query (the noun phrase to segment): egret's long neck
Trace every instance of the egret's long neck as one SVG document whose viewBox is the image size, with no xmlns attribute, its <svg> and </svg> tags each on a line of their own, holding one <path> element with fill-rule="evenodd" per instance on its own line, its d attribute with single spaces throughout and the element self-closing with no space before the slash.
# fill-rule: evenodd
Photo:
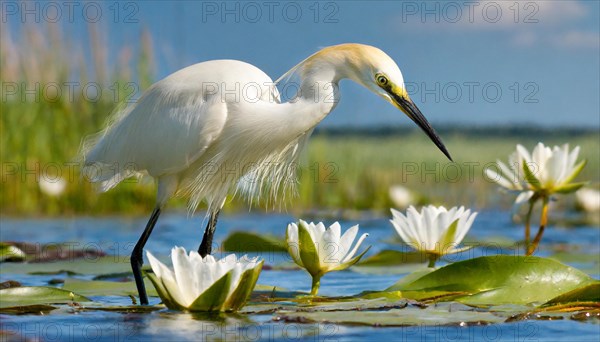
<svg viewBox="0 0 600 342">
<path fill-rule="evenodd" d="M 326 66 L 315 69 L 308 70 L 302 75 L 299 86 L 299 90 L 297 94 L 297 100 L 307 101 L 319 104 L 324 109 L 329 108 L 328 113 L 335 107 L 339 99 L 339 84 L 340 76 L 333 66 Z"/>
<path fill-rule="evenodd" d="M 348 66 L 344 63 L 344 59 L 336 58 L 327 58 L 328 56 L 324 56 L 317 53 L 301 63 L 292 71 L 296 71 L 299 78 L 299 88 L 297 94 L 289 103 L 294 108 L 294 112 L 303 120 L 305 126 L 311 128 L 315 126 L 329 114 L 335 107 L 340 99 L 339 86 L 339 81 L 343 78 L 349 77 L 345 72 Z"/>
</svg>

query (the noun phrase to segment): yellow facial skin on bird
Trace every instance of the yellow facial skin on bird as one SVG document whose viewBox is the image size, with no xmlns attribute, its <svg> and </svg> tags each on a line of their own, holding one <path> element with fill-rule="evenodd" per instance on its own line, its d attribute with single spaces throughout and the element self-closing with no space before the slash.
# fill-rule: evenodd
<svg viewBox="0 0 600 342">
<path fill-rule="evenodd" d="M 407 114 L 404 108 L 401 107 L 396 99 L 399 98 L 405 98 L 409 100 L 408 94 L 404 86 L 399 86 L 390 81 L 386 75 L 382 73 L 377 73 L 375 76 L 375 80 L 378 85 L 389 94 L 389 101 L 398 108 Z"/>
<path fill-rule="evenodd" d="M 382 73 L 377 73 L 375 76 L 375 83 L 385 91 L 387 100 L 404 113 L 424 131 L 441 151 L 451 160 L 453 160 L 439 137 L 431 126 L 418 108 L 410 98 L 404 86 L 399 86 L 390 81 L 386 75 Z"/>
</svg>

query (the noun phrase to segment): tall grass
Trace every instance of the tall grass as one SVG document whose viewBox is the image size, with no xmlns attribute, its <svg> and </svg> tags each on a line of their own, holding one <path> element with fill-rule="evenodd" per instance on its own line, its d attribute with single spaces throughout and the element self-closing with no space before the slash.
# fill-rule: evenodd
<svg viewBox="0 0 600 342">
<path fill-rule="evenodd" d="M 137 95 L 154 81 L 152 37 L 143 31 L 138 47 L 124 46 L 118 49 L 107 47 L 104 34 L 89 26 L 89 46 L 77 45 L 56 26 L 25 26 L 19 33 L 11 32 L 6 24 L 2 24 L 0 46 L 0 73 L 2 77 L 2 92 L 0 128 L 0 149 L 2 164 L 2 189 L 0 193 L 0 210 L 3 215 L 44 215 L 82 213 L 147 213 L 154 204 L 155 185 L 149 181 L 128 180 L 106 194 L 97 194 L 92 185 L 81 179 L 76 157 L 82 138 L 101 129 L 111 112 L 127 100 L 132 91 L 139 90 Z M 390 186 L 400 184 L 419 194 L 421 202 L 436 202 L 452 205 L 464 204 L 480 206 L 509 204 L 510 196 L 497 196 L 496 185 L 483 178 L 483 168 L 498 159 L 505 160 L 518 142 L 531 147 L 539 140 L 552 145 L 566 142 L 582 146 L 582 154 L 590 162 L 580 177 L 597 183 L 600 179 L 598 131 L 576 137 L 545 133 L 505 137 L 455 132 L 442 135 L 456 163 L 449 163 L 431 142 L 420 132 L 409 131 L 396 136 L 338 136 L 316 135 L 310 143 L 300 173 L 298 193 L 286 206 L 291 211 L 331 208 L 386 209 L 393 205 L 388 194 Z M 40 180 L 56 181 L 59 177 L 67 181 L 65 192 L 56 196 L 43 192 L 39 185 Z M 244 201 L 236 199 L 226 203 L 229 209 L 246 209 Z M 174 199 L 173 204 L 184 209 L 185 199 Z M 102 92 L 102 97 L 93 92 L 97 86 Z M 75 91 L 69 95 L 70 85 Z"/>
<path fill-rule="evenodd" d="M 142 33 L 141 45 L 136 49 L 126 46 L 117 50 L 116 63 L 109 67 L 106 54 L 110 51 L 101 32 L 96 31 L 94 25 L 89 26 L 89 45 L 85 46 L 74 43 L 54 24 L 35 25 L 26 23 L 19 32 L 10 32 L 9 24 L 2 24 L 0 47 L 0 73 L 2 77 L 2 92 L 0 130 L 0 149 L 2 161 L 2 190 L 0 196 L 0 207 L 2 214 L 64 214 L 74 212 L 109 212 L 123 210 L 142 210 L 152 201 L 153 189 L 126 184 L 117 191 L 102 197 L 97 196 L 92 186 L 81 179 L 77 162 L 77 154 L 83 136 L 99 131 L 115 107 L 128 100 L 133 90 L 147 87 L 153 78 L 152 55 L 152 40 L 147 32 Z M 46 195 L 40 190 L 39 183 L 44 180 L 54 182 L 60 178 L 66 179 L 67 185 L 65 192 L 59 196 Z"/>
<path fill-rule="evenodd" d="M 592 186 L 600 181 L 600 141 L 598 132 L 591 132 L 574 135 L 568 135 L 558 132 L 532 132 L 528 134 L 512 134 L 503 136 L 493 133 L 493 129 L 488 129 L 490 136 L 469 130 L 441 134 L 445 143 L 452 155 L 454 162 L 448 161 L 426 136 L 417 130 L 394 136 L 378 137 L 351 136 L 345 137 L 316 136 L 311 142 L 308 149 L 308 166 L 303 168 L 298 202 L 301 207 L 310 207 L 313 203 L 326 207 L 339 207 L 363 209 L 386 209 L 394 205 L 389 196 L 389 188 L 394 185 L 401 185 L 414 192 L 421 203 L 434 203 L 448 205 L 469 205 L 479 207 L 510 205 L 515 196 L 501 194 L 496 183 L 484 175 L 485 168 L 495 168 L 495 163 L 498 159 L 506 162 L 509 154 L 513 152 L 518 142 L 531 150 L 539 140 L 551 145 L 568 143 L 581 146 L 581 158 L 588 159 L 588 164 L 578 179 L 591 181 Z M 332 177 L 315 182 L 315 165 L 328 165 L 334 163 L 336 172 Z M 320 168 L 320 176 L 324 177 L 330 169 Z"/>
</svg>

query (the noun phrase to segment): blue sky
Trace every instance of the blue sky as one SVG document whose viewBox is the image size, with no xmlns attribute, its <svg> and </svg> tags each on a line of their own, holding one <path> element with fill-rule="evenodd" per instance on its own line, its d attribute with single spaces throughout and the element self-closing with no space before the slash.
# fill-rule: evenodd
<svg viewBox="0 0 600 342">
<path fill-rule="evenodd" d="M 153 36 L 157 77 L 161 78 L 182 67 L 205 60 L 227 58 L 244 60 L 261 68 L 274 79 L 320 47 L 347 42 L 358 42 L 376 46 L 387 52 L 399 65 L 412 98 L 434 125 L 488 126 L 493 125 L 523 125 L 593 127 L 600 129 L 600 6 L 598 1 L 431 1 L 427 2 L 407 1 L 295 1 L 289 2 L 191 1 L 95 2 L 91 1 L 74 8 L 71 19 L 62 2 L 53 2 L 62 13 L 61 22 L 74 38 L 85 42 L 89 25 L 96 25 L 105 35 L 110 47 L 109 58 L 114 60 L 120 47 L 127 45 L 136 46 L 142 29 L 147 28 Z M 341 83 L 342 97 L 340 104 L 322 125 L 383 126 L 411 125 L 410 121 L 386 102 L 350 81 Z M 16 8 L 3 6 L 3 20 L 15 26 L 34 17 L 23 15 L 22 3 Z M 47 16 L 52 15 L 52 8 L 46 8 Z"/>
</svg>

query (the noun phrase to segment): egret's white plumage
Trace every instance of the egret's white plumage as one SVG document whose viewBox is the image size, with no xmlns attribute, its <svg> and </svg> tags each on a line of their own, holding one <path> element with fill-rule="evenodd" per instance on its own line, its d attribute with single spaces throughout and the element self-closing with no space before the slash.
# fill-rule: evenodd
<svg viewBox="0 0 600 342">
<path fill-rule="evenodd" d="M 348 77 L 397 105 L 388 92 L 374 81 L 374 75 L 384 73 L 399 95 L 406 96 L 402 74 L 394 61 L 382 51 L 371 46 L 356 44 L 343 44 L 321 50 L 298 64 L 280 78 L 278 82 L 296 73 L 299 80 L 299 92 L 292 102 L 281 103 L 279 94 L 272 79 L 259 69 L 247 63 L 233 60 L 218 60 L 199 63 L 177 71 L 151 86 L 135 104 L 117 113 L 117 119 L 97 138 L 89 140 L 84 154 L 86 171 L 94 182 L 101 182 L 101 189 L 105 191 L 113 187 L 125 178 L 145 172 L 158 180 L 159 188 L 157 202 L 161 206 L 176 192 L 190 197 L 190 212 L 204 199 L 212 210 L 218 210 L 228 194 L 238 189 L 249 199 L 255 198 L 266 192 L 274 200 L 295 184 L 294 165 L 302 148 L 313 129 L 335 106 L 339 100 L 338 81 Z"/>
<path fill-rule="evenodd" d="M 208 203 L 210 218 L 199 252 L 203 255 L 210 254 L 210 248 L 218 214 L 228 194 L 238 191 L 250 200 L 263 195 L 274 201 L 296 184 L 295 172 L 298 156 L 314 128 L 338 103 L 340 94 L 338 84 L 341 79 L 351 79 L 384 98 L 402 111 L 418 124 L 441 150 L 449 157 L 448 153 L 435 132 L 407 94 L 400 69 L 390 57 L 375 47 L 359 44 L 344 44 L 325 48 L 307 58 L 277 80 L 281 83 L 293 76 L 298 80 L 298 92 L 292 100 L 282 103 L 278 92 L 271 78 L 259 69 L 247 63 L 233 60 L 217 60 L 196 64 L 178 71 L 151 86 L 136 103 L 118 112 L 110 125 L 98 135 L 87 140 L 83 150 L 86 172 L 94 182 L 101 182 L 101 190 L 108 190 L 127 177 L 146 173 L 158 180 L 157 206 L 133 252 L 131 261 L 142 304 L 147 302 L 141 275 L 142 250 L 160 214 L 160 210 L 171 196 L 179 194 L 190 196 L 189 208 L 192 212 L 202 200 Z"/>
<path fill-rule="evenodd" d="M 116 114 L 118 118 L 103 133 L 100 139 L 85 154 L 86 166 L 95 181 L 101 182 L 101 188 L 105 191 L 113 187 L 125 178 L 143 172 L 158 179 L 159 185 L 158 201 L 161 205 L 178 190 L 192 196 L 190 209 L 194 209 L 200 200 L 207 199 L 210 205 L 220 204 L 242 171 L 234 168 L 269 157 L 267 147 L 261 140 L 266 140 L 264 134 L 269 134 L 269 124 L 274 124 L 269 112 L 261 113 L 262 107 L 270 108 L 279 102 L 279 95 L 270 77 L 259 69 L 247 63 L 231 60 L 217 60 L 196 64 L 181 70 L 156 83 L 147 90 L 137 103 Z M 245 86 L 255 94 L 242 94 L 240 90 Z M 256 129 L 263 134 L 257 136 Z M 254 151 L 247 150 L 254 145 Z M 288 146 L 293 141 L 285 141 Z"/>
</svg>

